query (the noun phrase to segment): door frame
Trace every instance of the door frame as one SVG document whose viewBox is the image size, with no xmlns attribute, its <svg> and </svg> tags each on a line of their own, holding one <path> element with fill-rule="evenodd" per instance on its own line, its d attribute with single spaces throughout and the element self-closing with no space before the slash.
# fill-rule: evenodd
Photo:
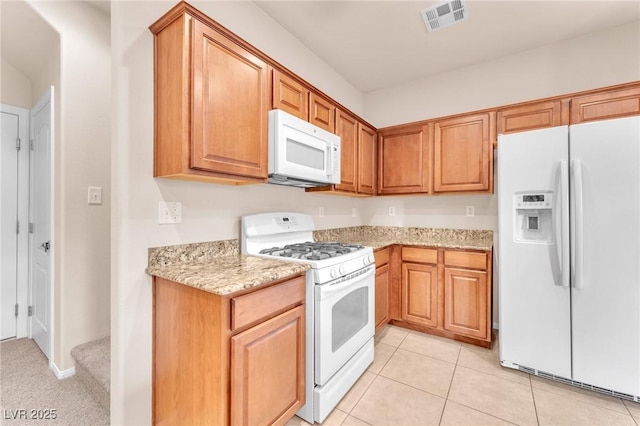
<svg viewBox="0 0 640 426">
<path fill-rule="evenodd" d="M 50 238 L 51 244 L 49 260 L 49 330 L 47 342 L 48 348 L 48 361 L 49 367 L 57 373 L 57 368 L 54 363 L 54 328 L 55 272 L 55 230 L 54 226 L 55 220 L 54 202 L 55 198 L 54 172 L 56 143 L 55 138 L 55 124 L 54 87 L 51 85 L 30 110 L 30 116 L 42 108 L 48 103 L 50 104 L 51 118 L 50 165 L 50 174 L 49 185 L 50 199 L 49 203 L 50 213 Z M 28 298 L 30 307 L 32 305 L 33 297 L 32 267 L 33 258 L 31 254 L 35 248 L 33 238 L 33 234 L 29 233 L 29 294 Z M 31 221 L 33 217 L 33 172 L 32 168 L 33 160 L 32 156 L 33 151 L 29 148 L 29 220 Z M 28 326 L 28 337 L 32 339 L 32 317 L 29 317 Z M 33 121 L 30 119 L 30 129 L 29 133 L 30 139 L 33 135 Z"/>
<path fill-rule="evenodd" d="M 29 201 L 30 179 L 29 170 L 30 152 L 29 148 L 30 132 L 30 110 L 6 104 L 0 104 L 0 112 L 18 116 L 18 136 L 20 140 L 20 149 L 18 153 L 18 175 L 17 179 L 18 191 L 18 216 L 19 226 L 17 256 L 17 302 L 19 306 L 17 320 L 16 339 L 26 337 L 30 335 L 28 316 L 29 294 L 29 238 L 28 227 L 29 219 Z"/>
</svg>

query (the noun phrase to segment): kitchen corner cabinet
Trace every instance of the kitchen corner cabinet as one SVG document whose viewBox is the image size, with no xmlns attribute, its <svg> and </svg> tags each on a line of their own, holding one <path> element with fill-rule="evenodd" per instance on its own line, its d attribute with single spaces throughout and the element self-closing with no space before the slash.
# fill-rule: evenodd
<svg viewBox="0 0 640 426">
<path fill-rule="evenodd" d="M 154 37 L 154 86 L 155 108 L 154 155 L 154 176 L 193 180 L 229 183 L 265 182 L 267 178 L 268 112 L 271 101 L 270 67 L 249 45 L 188 4 L 181 2 L 150 27 Z"/>
<path fill-rule="evenodd" d="M 154 276 L 153 297 L 153 393 L 152 404 L 154 424 L 172 424 L 259 425 L 282 424 L 295 415 L 305 400 L 305 279 L 303 275 L 268 286 L 227 296 L 220 296 Z"/>
<path fill-rule="evenodd" d="M 398 128 L 390 128 L 379 132 L 378 145 L 378 188 L 377 193 L 382 195 L 389 194 L 430 193 L 431 157 L 429 138 L 429 131 L 431 124 L 427 125 L 405 126 Z"/>
<path fill-rule="evenodd" d="M 459 192 L 493 192 L 493 141 L 495 137 L 495 112 L 484 113 L 465 115 L 436 121 L 434 125 L 434 157 L 433 166 L 434 174 L 433 187 L 434 193 Z"/>
<path fill-rule="evenodd" d="M 375 329 L 377 333 L 389 320 L 389 296 L 391 279 L 390 278 L 390 254 L 391 248 L 388 247 L 374 252 L 376 269 L 375 280 Z"/>
<path fill-rule="evenodd" d="M 485 347 L 491 347 L 491 252 L 403 246 L 401 250 L 401 288 L 391 287 L 390 301 L 397 299 L 393 294 L 394 290 L 400 292 L 400 314 L 398 318 L 391 314 L 391 323 L 400 326 Z M 392 305 L 389 312 L 394 310 Z"/>
</svg>

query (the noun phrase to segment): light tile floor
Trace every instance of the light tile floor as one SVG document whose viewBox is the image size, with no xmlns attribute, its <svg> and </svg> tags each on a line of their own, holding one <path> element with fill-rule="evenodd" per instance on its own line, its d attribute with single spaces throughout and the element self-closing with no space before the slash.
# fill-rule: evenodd
<svg viewBox="0 0 640 426">
<path fill-rule="evenodd" d="M 370 425 L 410 426 L 427 425 L 625 425 L 633 426 L 640 425 L 640 404 L 561 384 L 500 366 L 497 338 L 491 350 L 481 348 L 388 325 L 376 335 L 375 358 L 373 363 L 322 424 L 351 426 Z M 288 422 L 288 426 L 307 425 L 302 419 L 295 417 Z"/>
</svg>

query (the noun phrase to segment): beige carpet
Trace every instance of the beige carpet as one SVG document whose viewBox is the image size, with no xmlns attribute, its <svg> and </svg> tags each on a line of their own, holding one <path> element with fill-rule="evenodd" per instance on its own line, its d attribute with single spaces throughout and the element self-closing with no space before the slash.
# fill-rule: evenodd
<svg viewBox="0 0 640 426">
<path fill-rule="evenodd" d="M 59 381 L 49 368 L 47 359 L 32 340 L 24 338 L 0 343 L 0 424 L 7 425 L 40 424 L 73 425 L 109 425 L 109 414 L 85 389 L 75 376 Z M 49 420 L 32 418 L 48 414 Z M 51 420 L 54 412 L 56 418 Z"/>
</svg>

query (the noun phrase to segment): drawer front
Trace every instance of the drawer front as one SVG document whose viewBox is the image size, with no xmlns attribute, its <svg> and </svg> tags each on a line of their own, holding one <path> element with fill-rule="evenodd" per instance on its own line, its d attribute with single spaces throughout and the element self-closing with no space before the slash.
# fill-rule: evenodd
<svg viewBox="0 0 640 426">
<path fill-rule="evenodd" d="M 390 249 L 388 248 L 384 248 L 386 249 L 379 250 L 375 252 L 374 252 L 376 268 L 389 263 Z"/>
<path fill-rule="evenodd" d="M 445 251 L 445 266 L 451 266 L 483 270 L 487 270 L 487 253 L 470 252 L 460 251 Z"/>
<path fill-rule="evenodd" d="M 240 296 L 231 299 L 231 329 L 232 331 L 258 321 L 266 319 L 287 308 L 304 302 L 305 298 L 305 277 L 304 275 L 285 282 L 262 289 Z"/>
<path fill-rule="evenodd" d="M 422 248 L 410 247 L 402 247 L 402 261 L 405 262 L 426 263 L 433 264 L 437 264 L 438 253 L 437 249 Z"/>
</svg>

